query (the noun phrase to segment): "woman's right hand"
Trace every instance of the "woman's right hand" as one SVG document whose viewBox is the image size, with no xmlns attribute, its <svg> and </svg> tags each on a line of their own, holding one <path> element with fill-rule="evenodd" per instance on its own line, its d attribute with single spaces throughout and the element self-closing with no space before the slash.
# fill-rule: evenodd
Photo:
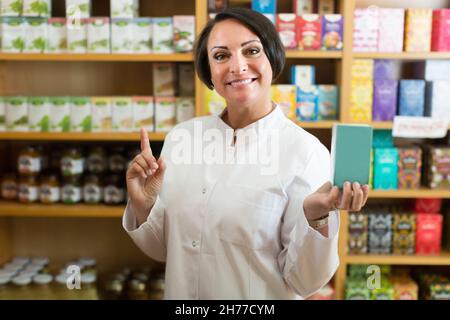
<svg viewBox="0 0 450 320">
<path fill-rule="evenodd" d="M 126 172 L 127 189 L 130 202 L 139 224 L 140 225 L 145 222 L 155 202 L 161 188 L 165 172 L 166 166 L 162 157 L 156 160 L 152 153 L 149 141 L 148 135 L 145 129 L 141 128 L 140 135 L 141 153 L 134 158 Z"/>
</svg>

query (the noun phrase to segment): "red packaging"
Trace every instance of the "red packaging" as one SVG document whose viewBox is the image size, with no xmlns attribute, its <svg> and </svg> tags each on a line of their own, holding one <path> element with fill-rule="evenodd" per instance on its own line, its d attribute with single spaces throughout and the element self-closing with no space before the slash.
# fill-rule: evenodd
<svg viewBox="0 0 450 320">
<path fill-rule="evenodd" d="M 440 253 L 440 249 L 442 230 L 442 215 L 437 213 L 429 214 L 425 214 L 417 214 L 416 221 L 416 254 L 432 255 L 436 255 Z"/>
<path fill-rule="evenodd" d="M 317 14 L 306 14 L 299 16 L 298 21 L 297 39 L 298 45 L 299 50 L 320 50 L 321 40 L 321 16 Z"/>
<path fill-rule="evenodd" d="M 414 204 L 414 211 L 417 213 L 437 213 L 441 212 L 441 209 L 442 199 L 422 198 L 416 198 Z"/>
<path fill-rule="evenodd" d="M 294 14 L 277 14 L 276 19 L 276 27 L 279 34 L 281 40 L 285 48 L 292 49 L 296 49 L 298 44 L 297 41 L 297 31 L 298 17 Z"/>
<path fill-rule="evenodd" d="M 432 24 L 432 36 L 431 51 L 450 51 L 450 9 L 440 9 L 433 11 Z"/>
</svg>

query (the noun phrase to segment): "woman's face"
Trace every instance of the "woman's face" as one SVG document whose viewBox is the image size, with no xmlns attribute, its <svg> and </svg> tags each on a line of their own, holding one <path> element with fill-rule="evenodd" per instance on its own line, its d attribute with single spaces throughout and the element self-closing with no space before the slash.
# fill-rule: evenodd
<svg viewBox="0 0 450 320">
<path fill-rule="evenodd" d="M 259 103 L 264 103 L 264 99 L 270 99 L 270 88 L 272 80 L 272 71 L 270 63 L 263 49 L 263 47 L 259 39 L 254 33 L 234 19 L 227 19 L 216 24 L 213 28 L 209 36 L 207 48 L 211 73 L 211 79 L 215 89 L 220 95 L 224 97 L 228 104 L 246 106 L 250 106 Z"/>
</svg>

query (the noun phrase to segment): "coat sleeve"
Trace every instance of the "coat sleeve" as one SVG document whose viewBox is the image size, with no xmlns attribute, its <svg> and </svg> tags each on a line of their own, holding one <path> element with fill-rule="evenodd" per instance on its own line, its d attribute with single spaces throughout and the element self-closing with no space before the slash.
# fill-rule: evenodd
<svg viewBox="0 0 450 320">
<path fill-rule="evenodd" d="M 328 151 L 318 140 L 317 145 L 311 153 L 304 170 L 294 178 L 287 189 L 288 203 L 284 213 L 281 234 L 282 250 L 278 257 L 279 267 L 287 284 L 298 294 L 304 298 L 311 296 L 328 283 L 336 271 L 339 264 L 338 247 L 339 211 L 330 211 L 329 226 L 329 238 L 325 237 L 317 231 L 309 226 L 303 211 L 303 201 L 307 196 L 315 191 L 326 182 L 330 180 L 330 155 Z"/>
</svg>

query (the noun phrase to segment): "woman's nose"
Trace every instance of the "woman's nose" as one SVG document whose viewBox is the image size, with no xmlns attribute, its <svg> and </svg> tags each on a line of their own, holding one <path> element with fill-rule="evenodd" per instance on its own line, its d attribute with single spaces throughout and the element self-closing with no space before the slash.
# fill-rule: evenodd
<svg viewBox="0 0 450 320">
<path fill-rule="evenodd" d="M 248 69 L 248 67 L 246 59 L 241 54 L 237 54 L 231 59 L 230 64 L 230 73 L 235 74 L 239 74 L 247 71 Z"/>
</svg>

